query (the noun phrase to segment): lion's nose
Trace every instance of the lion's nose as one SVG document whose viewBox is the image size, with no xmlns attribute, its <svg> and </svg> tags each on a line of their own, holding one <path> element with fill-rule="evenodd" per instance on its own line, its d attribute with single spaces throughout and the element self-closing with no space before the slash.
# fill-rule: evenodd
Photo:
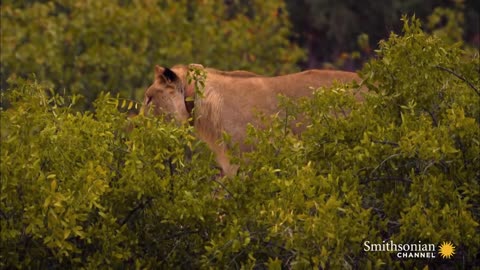
<svg viewBox="0 0 480 270">
<path fill-rule="evenodd" d="M 150 106 L 152 101 L 152 98 L 147 96 L 146 96 L 144 100 L 143 107 L 142 105 L 141 111 L 143 115 L 147 116 L 149 111 Z"/>
<path fill-rule="evenodd" d="M 145 102 L 144 102 L 146 106 L 149 106 L 152 100 L 152 97 L 147 96 L 145 99 Z"/>
</svg>

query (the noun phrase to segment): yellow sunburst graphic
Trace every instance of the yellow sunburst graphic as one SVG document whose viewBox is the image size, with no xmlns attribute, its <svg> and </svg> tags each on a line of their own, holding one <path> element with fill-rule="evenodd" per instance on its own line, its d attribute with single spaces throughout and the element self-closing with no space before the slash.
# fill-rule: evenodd
<svg viewBox="0 0 480 270">
<path fill-rule="evenodd" d="M 444 259 L 446 258 L 450 259 L 455 253 L 455 246 L 450 242 L 444 242 L 440 245 L 439 249 L 439 253 Z"/>
</svg>

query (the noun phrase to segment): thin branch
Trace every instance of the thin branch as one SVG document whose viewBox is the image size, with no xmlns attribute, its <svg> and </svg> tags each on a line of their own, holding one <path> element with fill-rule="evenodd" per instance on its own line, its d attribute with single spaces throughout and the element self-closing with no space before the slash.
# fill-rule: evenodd
<svg viewBox="0 0 480 270">
<path fill-rule="evenodd" d="M 0 217 L 1 215 L 2 219 L 6 219 L 5 220 L 9 218 L 7 216 L 0 208 Z"/>
<path fill-rule="evenodd" d="M 128 222 L 131 218 L 137 211 L 142 210 L 151 202 L 153 198 L 151 197 L 150 197 L 145 200 L 147 201 L 142 202 L 129 212 L 128 214 L 120 224 L 122 226 Z"/>
<path fill-rule="evenodd" d="M 372 140 L 373 143 L 375 143 L 389 145 L 396 147 L 399 147 L 399 144 L 394 142 L 386 141 Z"/>
<path fill-rule="evenodd" d="M 182 231 L 178 233 L 173 234 L 163 238 L 161 240 L 165 241 L 174 239 L 179 237 L 188 236 L 186 235 L 196 234 L 200 233 L 200 230 L 198 229 L 194 230 L 192 230 Z"/>
<path fill-rule="evenodd" d="M 426 110 L 429 115 L 431 118 L 435 127 L 438 127 L 438 122 L 436 117 L 434 113 L 429 110 Z"/>
<path fill-rule="evenodd" d="M 455 134 L 454 139 L 459 146 L 460 149 L 462 153 L 462 157 L 465 168 L 468 169 L 468 164 L 466 156 L 466 150 L 467 152 L 465 145 L 462 141 L 460 137 L 456 135 Z"/>
<path fill-rule="evenodd" d="M 374 178 L 368 178 L 363 181 L 362 180 L 363 184 L 364 184 L 375 181 L 396 181 L 408 183 L 412 183 L 413 181 L 407 178 L 399 177 L 376 177 Z"/>
<path fill-rule="evenodd" d="M 289 115 L 288 112 L 288 108 L 285 108 L 285 117 L 283 131 L 283 140 L 285 140 L 287 136 L 288 120 Z M 282 148 L 283 147 L 279 147 L 276 151 L 275 156 L 277 156 L 279 155 Z"/>
<path fill-rule="evenodd" d="M 233 193 L 232 193 L 227 189 L 225 185 L 216 179 L 212 178 L 211 181 L 213 181 L 220 185 L 231 197 L 231 198 L 235 199 L 233 195 Z"/>
<path fill-rule="evenodd" d="M 447 72 L 455 76 L 459 79 L 465 82 L 469 86 L 480 96 L 480 90 L 473 85 L 472 83 L 462 76 L 458 74 L 452 70 L 448 68 L 443 67 L 438 65 L 434 66 L 439 69 Z"/>
<path fill-rule="evenodd" d="M 288 119 L 289 115 L 288 108 L 285 108 L 285 115 L 284 128 L 283 126 L 284 130 L 284 139 L 286 138 L 287 134 L 288 123 Z"/>
<path fill-rule="evenodd" d="M 371 177 L 379 168 L 380 168 L 389 160 L 399 156 L 401 156 L 401 154 L 394 154 L 388 157 L 384 160 L 375 168 L 374 169 L 370 174 Z"/>
<path fill-rule="evenodd" d="M 170 173 L 169 190 L 169 198 L 171 202 L 174 202 L 174 187 L 175 189 L 174 182 L 172 181 L 173 175 L 174 177 L 175 164 L 174 166 L 172 157 L 169 157 L 167 161 L 168 161 L 168 165 Z"/>
<path fill-rule="evenodd" d="M 400 226 L 401 224 L 401 223 L 397 221 L 393 221 L 389 220 L 388 219 L 387 224 L 390 224 L 396 226 Z"/>
<path fill-rule="evenodd" d="M 344 117 L 345 118 L 347 118 L 347 113 L 344 108 L 342 105 L 341 110 Z"/>
<path fill-rule="evenodd" d="M 425 167 L 422 173 L 422 174 L 426 174 L 428 169 L 434 165 L 435 165 L 436 162 L 434 161 L 432 161 L 428 163 Z"/>
</svg>

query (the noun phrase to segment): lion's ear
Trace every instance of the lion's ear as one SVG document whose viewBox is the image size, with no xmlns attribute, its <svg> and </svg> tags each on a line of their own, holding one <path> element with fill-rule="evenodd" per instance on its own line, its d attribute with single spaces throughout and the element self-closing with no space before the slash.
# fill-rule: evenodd
<svg viewBox="0 0 480 270">
<path fill-rule="evenodd" d="M 168 80 L 171 82 L 173 82 L 179 79 L 179 78 L 175 72 L 168 68 L 165 68 L 164 73 L 163 71 L 163 76 Z"/>
<path fill-rule="evenodd" d="M 155 67 L 155 78 L 157 78 L 162 80 L 165 82 L 173 82 L 179 79 L 179 78 L 171 69 L 162 67 L 157 65 Z"/>
<path fill-rule="evenodd" d="M 158 65 L 156 65 L 155 68 L 155 74 L 156 76 L 160 76 L 164 71 L 166 69 Z"/>
</svg>

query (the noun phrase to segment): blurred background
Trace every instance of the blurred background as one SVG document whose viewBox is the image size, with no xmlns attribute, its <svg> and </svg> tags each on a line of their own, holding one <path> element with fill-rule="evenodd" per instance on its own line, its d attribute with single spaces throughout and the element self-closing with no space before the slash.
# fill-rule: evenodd
<svg viewBox="0 0 480 270">
<path fill-rule="evenodd" d="M 34 79 L 61 93 L 77 93 L 84 96 L 86 110 L 101 91 L 108 91 L 133 100 L 141 100 L 144 89 L 152 82 L 154 65 L 171 66 L 177 64 L 200 63 L 207 66 L 225 70 L 243 69 L 267 75 L 276 75 L 312 68 L 325 68 L 355 71 L 361 68 L 364 62 L 373 57 L 379 41 L 389 36 L 391 32 L 400 33 L 402 15 L 414 15 L 422 20 L 424 29 L 478 52 L 480 41 L 479 28 L 480 0 L 396 0 L 384 1 L 364 0 L 202 0 L 188 1 L 158 0 L 118 0 L 104 1 L 42 0 L 34 1 L 2 0 L 1 8 L 1 91 L 25 79 Z"/>
<path fill-rule="evenodd" d="M 480 43 L 479 28 L 479 21 L 480 1 L 469 0 L 465 1 L 460 0 L 395 0 L 381 1 L 367 0 L 363 1 L 343 0 L 287 0 L 287 6 L 293 26 L 293 41 L 301 46 L 307 53 L 307 59 L 301 63 L 301 68 L 318 68 L 332 65 L 336 67 L 352 70 L 359 69 L 367 58 L 372 56 L 372 48 L 375 49 L 379 40 L 384 39 L 393 31 L 399 34 L 402 24 L 400 20 L 403 15 L 420 17 L 424 23 L 424 28 L 431 31 L 441 28 L 448 28 L 448 38 L 462 40 L 478 48 Z M 361 53 L 357 54 L 351 52 Z"/>
</svg>

